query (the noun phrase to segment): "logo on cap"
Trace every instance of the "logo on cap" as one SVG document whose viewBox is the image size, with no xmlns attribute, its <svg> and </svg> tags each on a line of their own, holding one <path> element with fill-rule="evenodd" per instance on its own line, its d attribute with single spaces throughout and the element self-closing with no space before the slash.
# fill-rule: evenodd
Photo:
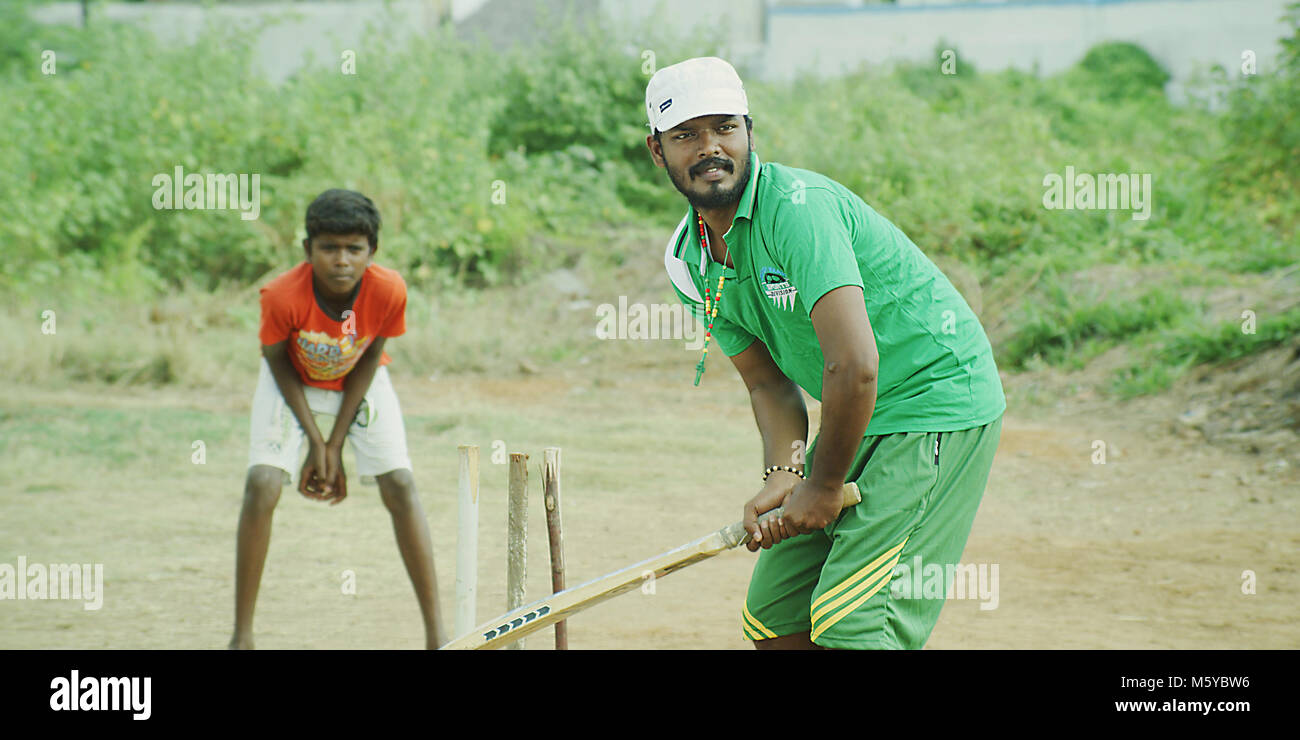
<svg viewBox="0 0 1300 740">
<path fill-rule="evenodd" d="M 690 59 L 658 70 L 647 84 L 645 102 L 650 125 L 656 131 L 662 132 L 674 128 L 685 121 L 707 115 L 747 115 L 749 111 L 747 98 L 741 81 L 734 68 L 724 60 L 714 56 Z"/>
</svg>

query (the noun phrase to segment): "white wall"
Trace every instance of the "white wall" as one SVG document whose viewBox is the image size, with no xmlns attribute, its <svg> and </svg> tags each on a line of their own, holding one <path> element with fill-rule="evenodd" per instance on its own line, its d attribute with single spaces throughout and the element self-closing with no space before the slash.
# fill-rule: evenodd
<svg viewBox="0 0 1300 740">
<path fill-rule="evenodd" d="M 1178 98 L 1180 85 L 1199 66 L 1216 62 L 1235 72 L 1240 68 L 1242 50 L 1255 50 L 1260 75 L 1271 70 L 1285 27 L 1279 21 L 1288 0 L 1038 0 L 1034 2 L 908 5 L 847 5 L 767 7 L 770 0 L 599 0 L 600 11 L 624 28 L 659 25 L 672 32 L 700 31 L 724 35 L 734 60 L 768 79 L 789 79 L 802 70 L 832 76 L 865 62 L 880 63 L 898 59 L 939 62 L 932 55 L 940 38 L 952 42 L 963 59 L 986 71 L 1011 67 L 1053 73 L 1075 64 L 1090 46 L 1102 40 L 1129 40 L 1146 47 L 1175 77 L 1169 92 Z M 100 15 L 149 27 L 161 37 L 189 41 L 208 18 L 248 21 L 270 17 L 287 18 L 261 34 L 256 45 L 257 63 L 272 81 L 282 81 L 302 64 L 308 48 L 328 49 L 366 49 L 365 22 L 376 17 L 386 5 L 372 1 L 340 0 L 336 2 L 217 5 L 109 3 L 95 6 Z M 437 0 L 393 0 L 388 6 L 402 19 L 397 38 L 431 31 L 437 24 Z M 78 23 L 80 3 L 61 2 L 37 9 L 40 21 Z M 468 19 L 486 0 L 450 0 L 455 20 Z M 660 67 L 679 60 L 658 59 Z"/>
<path fill-rule="evenodd" d="M 1031 71 L 1036 63 L 1042 73 L 1056 73 L 1076 63 L 1091 45 L 1107 40 L 1132 41 L 1144 47 L 1181 83 L 1199 66 L 1217 62 L 1233 73 L 1240 71 L 1242 50 L 1255 51 L 1260 75 L 1272 68 L 1285 27 L 1279 20 L 1288 0 L 1048 0 L 1019 4 L 990 3 L 894 7 L 884 6 L 802 8 L 773 8 L 768 16 L 769 38 L 762 71 L 768 79 L 789 79 L 803 70 L 819 75 L 835 75 L 865 62 L 878 63 L 901 59 L 939 63 L 933 52 L 941 38 L 953 43 L 959 53 L 958 62 L 969 60 L 981 71 L 1012 67 Z"/>
<path fill-rule="evenodd" d="M 418 33 L 427 33 L 437 27 L 437 0 L 393 0 L 388 4 L 376 2 L 340 2 L 298 3 L 276 2 L 205 6 L 187 3 L 105 3 L 91 7 L 91 24 L 103 20 L 128 22 L 150 30 L 160 38 L 187 44 L 197 37 L 206 22 L 256 23 L 274 18 L 282 19 L 260 34 L 255 45 L 255 63 L 272 82 L 280 83 L 303 65 L 308 50 L 314 50 L 317 61 L 338 64 L 343 48 L 358 52 L 358 64 L 362 63 L 367 40 L 377 41 L 365 28 L 388 7 L 400 20 L 396 40 Z M 80 25 L 80 2 L 58 2 L 36 8 L 34 16 L 38 21 Z M 453 19 L 457 12 L 465 13 L 466 4 L 475 9 L 483 0 L 461 0 L 453 9 Z"/>
<path fill-rule="evenodd" d="M 712 41 L 719 41 L 729 60 L 738 65 L 761 65 L 763 48 L 763 30 L 767 0 L 600 0 L 600 7 L 603 14 L 612 19 L 616 27 L 631 30 L 634 36 L 636 29 L 644 27 L 684 36 L 699 34 Z M 677 59 L 656 59 L 658 67 L 666 66 L 681 60 Z"/>
</svg>

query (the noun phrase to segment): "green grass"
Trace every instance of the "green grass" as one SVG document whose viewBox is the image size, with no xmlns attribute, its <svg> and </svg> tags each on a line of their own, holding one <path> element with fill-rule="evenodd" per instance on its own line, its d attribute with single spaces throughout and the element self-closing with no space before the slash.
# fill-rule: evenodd
<svg viewBox="0 0 1300 740">
<path fill-rule="evenodd" d="M 1186 364 L 1175 366 L 1156 364 L 1130 365 L 1116 371 L 1110 380 L 1108 390 L 1121 398 L 1126 399 L 1159 393 L 1169 389 L 1175 381 L 1183 375 L 1190 365 Z"/>
<path fill-rule="evenodd" d="M 23 33 L 0 33 L 0 95 L 10 101 L 0 153 L 13 177 L 0 178 L 0 199 L 14 206 L 0 225 L 0 243 L 24 245 L 0 265 L 0 309 L 15 320 L 0 370 L 23 377 L 133 385 L 211 386 L 246 377 L 256 368 L 257 284 L 298 261 L 305 203 L 328 186 L 352 187 L 372 195 L 385 219 L 377 261 L 400 270 L 411 287 L 407 334 L 390 351 L 410 373 L 513 372 L 520 363 L 570 365 L 603 350 L 590 336 L 591 317 L 573 314 L 538 290 L 532 279 L 555 267 L 576 268 L 606 299 L 644 283 L 652 271 L 642 253 L 665 239 L 683 206 L 661 171 L 649 165 L 642 141 L 642 61 L 612 29 L 568 28 L 541 54 L 498 55 L 443 35 L 367 56 L 366 74 L 349 78 L 331 69 L 306 69 L 279 88 L 258 77 L 246 38 L 214 26 L 191 47 L 169 46 L 126 26 L 98 23 L 87 29 L 24 26 L 7 4 L 0 19 Z M 1032 361 L 1078 368 L 1120 342 L 1144 347 L 1165 331 L 1185 338 L 1154 361 L 1171 367 L 1266 346 L 1225 340 L 1180 295 L 1180 279 L 1144 282 L 1123 291 L 1065 280 L 1104 265 L 1175 274 L 1197 265 L 1205 271 L 1253 275 L 1293 264 L 1300 205 L 1294 162 L 1300 33 L 1294 33 L 1274 73 L 1232 87 L 1226 113 L 1195 104 L 1175 108 L 1158 92 L 1163 72 L 1145 52 L 1125 43 L 1099 46 L 1077 67 L 1044 79 L 1017 71 L 937 74 L 938 63 L 859 69 L 839 79 L 765 83 L 744 69 L 762 158 L 822 172 L 858 193 L 930 254 L 970 266 L 1004 327 L 994 339 L 999 363 L 1014 370 Z M 151 177 L 178 164 L 192 171 L 262 173 L 262 217 L 250 223 L 231 213 L 153 210 Z M 1155 188 L 1151 219 L 1133 222 L 1126 213 L 1046 211 L 1042 178 L 1069 165 L 1079 172 L 1151 172 Z M 33 47 L 67 48 L 65 65 L 51 78 L 24 61 Z M 654 39 L 659 63 L 714 49 L 677 39 Z M 38 332 L 43 310 L 58 312 L 58 335 Z M 492 200 L 498 183 L 505 186 L 505 204 Z"/>
<path fill-rule="evenodd" d="M 65 473 L 100 466 L 116 473 L 128 468 L 152 467 L 158 464 L 156 450 L 169 449 L 174 462 L 192 463 L 195 440 L 204 442 L 205 456 L 225 444 L 237 441 L 246 435 L 246 423 L 235 418 L 182 408 L 157 408 L 145 412 L 108 408 L 12 407 L 0 411 L 0 457 L 12 460 L 39 451 L 60 461 L 57 469 L 27 470 L 22 477 L 39 481 L 28 485 L 27 491 L 39 490 L 49 480 L 66 481 Z"/>
<path fill-rule="evenodd" d="M 1193 308 L 1168 288 L 1155 288 L 1135 298 L 1119 297 L 1100 300 L 1103 286 L 1085 284 L 1069 287 L 1062 282 L 1055 282 L 1046 301 L 1025 303 L 1024 310 L 1027 316 L 1016 333 L 1002 345 L 998 354 L 999 362 L 1008 367 L 1022 369 L 1032 357 L 1050 364 L 1070 364 L 1075 367 L 1113 345 L 1144 333 L 1162 329 L 1190 314 Z"/>
<path fill-rule="evenodd" d="M 1248 331 L 1247 320 L 1225 322 L 1206 332 L 1189 332 L 1173 336 L 1159 354 L 1162 360 L 1173 363 L 1224 363 L 1238 360 L 1300 336 L 1300 308 L 1273 316 L 1256 317 L 1254 332 Z"/>
<path fill-rule="evenodd" d="M 1191 367 L 1204 364 L 1224 364 L 1234 362 L 1300 337 L 1300 307 L 1277 315 L 1257 317 L 1253 333 L 1248 331 L 1246 319 L 1224 322 L 1208 328 L 1186 327 L 1166 337 L 1160 342 L 1146 346 L 1141 362 L 1115 371 L 1110 388 L 1121 397 L 1128 398 L 1165 391 Z"/>
</svg>

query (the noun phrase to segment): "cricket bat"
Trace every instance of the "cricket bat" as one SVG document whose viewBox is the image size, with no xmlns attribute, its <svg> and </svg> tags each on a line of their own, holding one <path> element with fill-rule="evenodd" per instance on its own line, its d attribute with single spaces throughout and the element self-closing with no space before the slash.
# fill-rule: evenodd
<svg viewBox="0 0 1300 740">
<path fill-rule="evenodd" d="M 651 578 L 658 578 L 746 543 L 752 538 L 741 522 L 737 522 L 706 536 L 672 550 L 523 606 L 485 623 L 468 633 L 443 645 L 442 650 L 498 648 L 586 609 L 634 589 Z M 844 485 L 842 509 L 861 503 L 861 496 L 855 482 Z M 784 508 L 778 508 L 760 515 L 760 522 L 783 516 Z"/>
</svg>

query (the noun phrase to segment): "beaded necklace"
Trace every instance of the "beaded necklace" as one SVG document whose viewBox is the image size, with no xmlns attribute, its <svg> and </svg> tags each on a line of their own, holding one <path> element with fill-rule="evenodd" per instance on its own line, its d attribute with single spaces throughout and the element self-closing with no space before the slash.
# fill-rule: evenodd
<svg viewBox="0 0 1300 740">
<path fill-rule="evenodd" d="M 705 369 L 705 364 L 714 321 L 717 315 L 723 291 L 725 276 L 725 272 L 720 272 L 718 283 L 714 296 L 711 298 L 707 281 L 705 281 L 705 316 L 708 321 L 701 359 L 695 368 L 697 372 L 694 385 L 698 386 Z M 706 227 L 701 214 L 697 213 L 697 222 L 699 230 L 700 242 L 703 248 L 703 252 L 711 257 Z M 723 264 L 724 270 L 729 257 L 729 244 L 725 254 Z"/>
</svg>

